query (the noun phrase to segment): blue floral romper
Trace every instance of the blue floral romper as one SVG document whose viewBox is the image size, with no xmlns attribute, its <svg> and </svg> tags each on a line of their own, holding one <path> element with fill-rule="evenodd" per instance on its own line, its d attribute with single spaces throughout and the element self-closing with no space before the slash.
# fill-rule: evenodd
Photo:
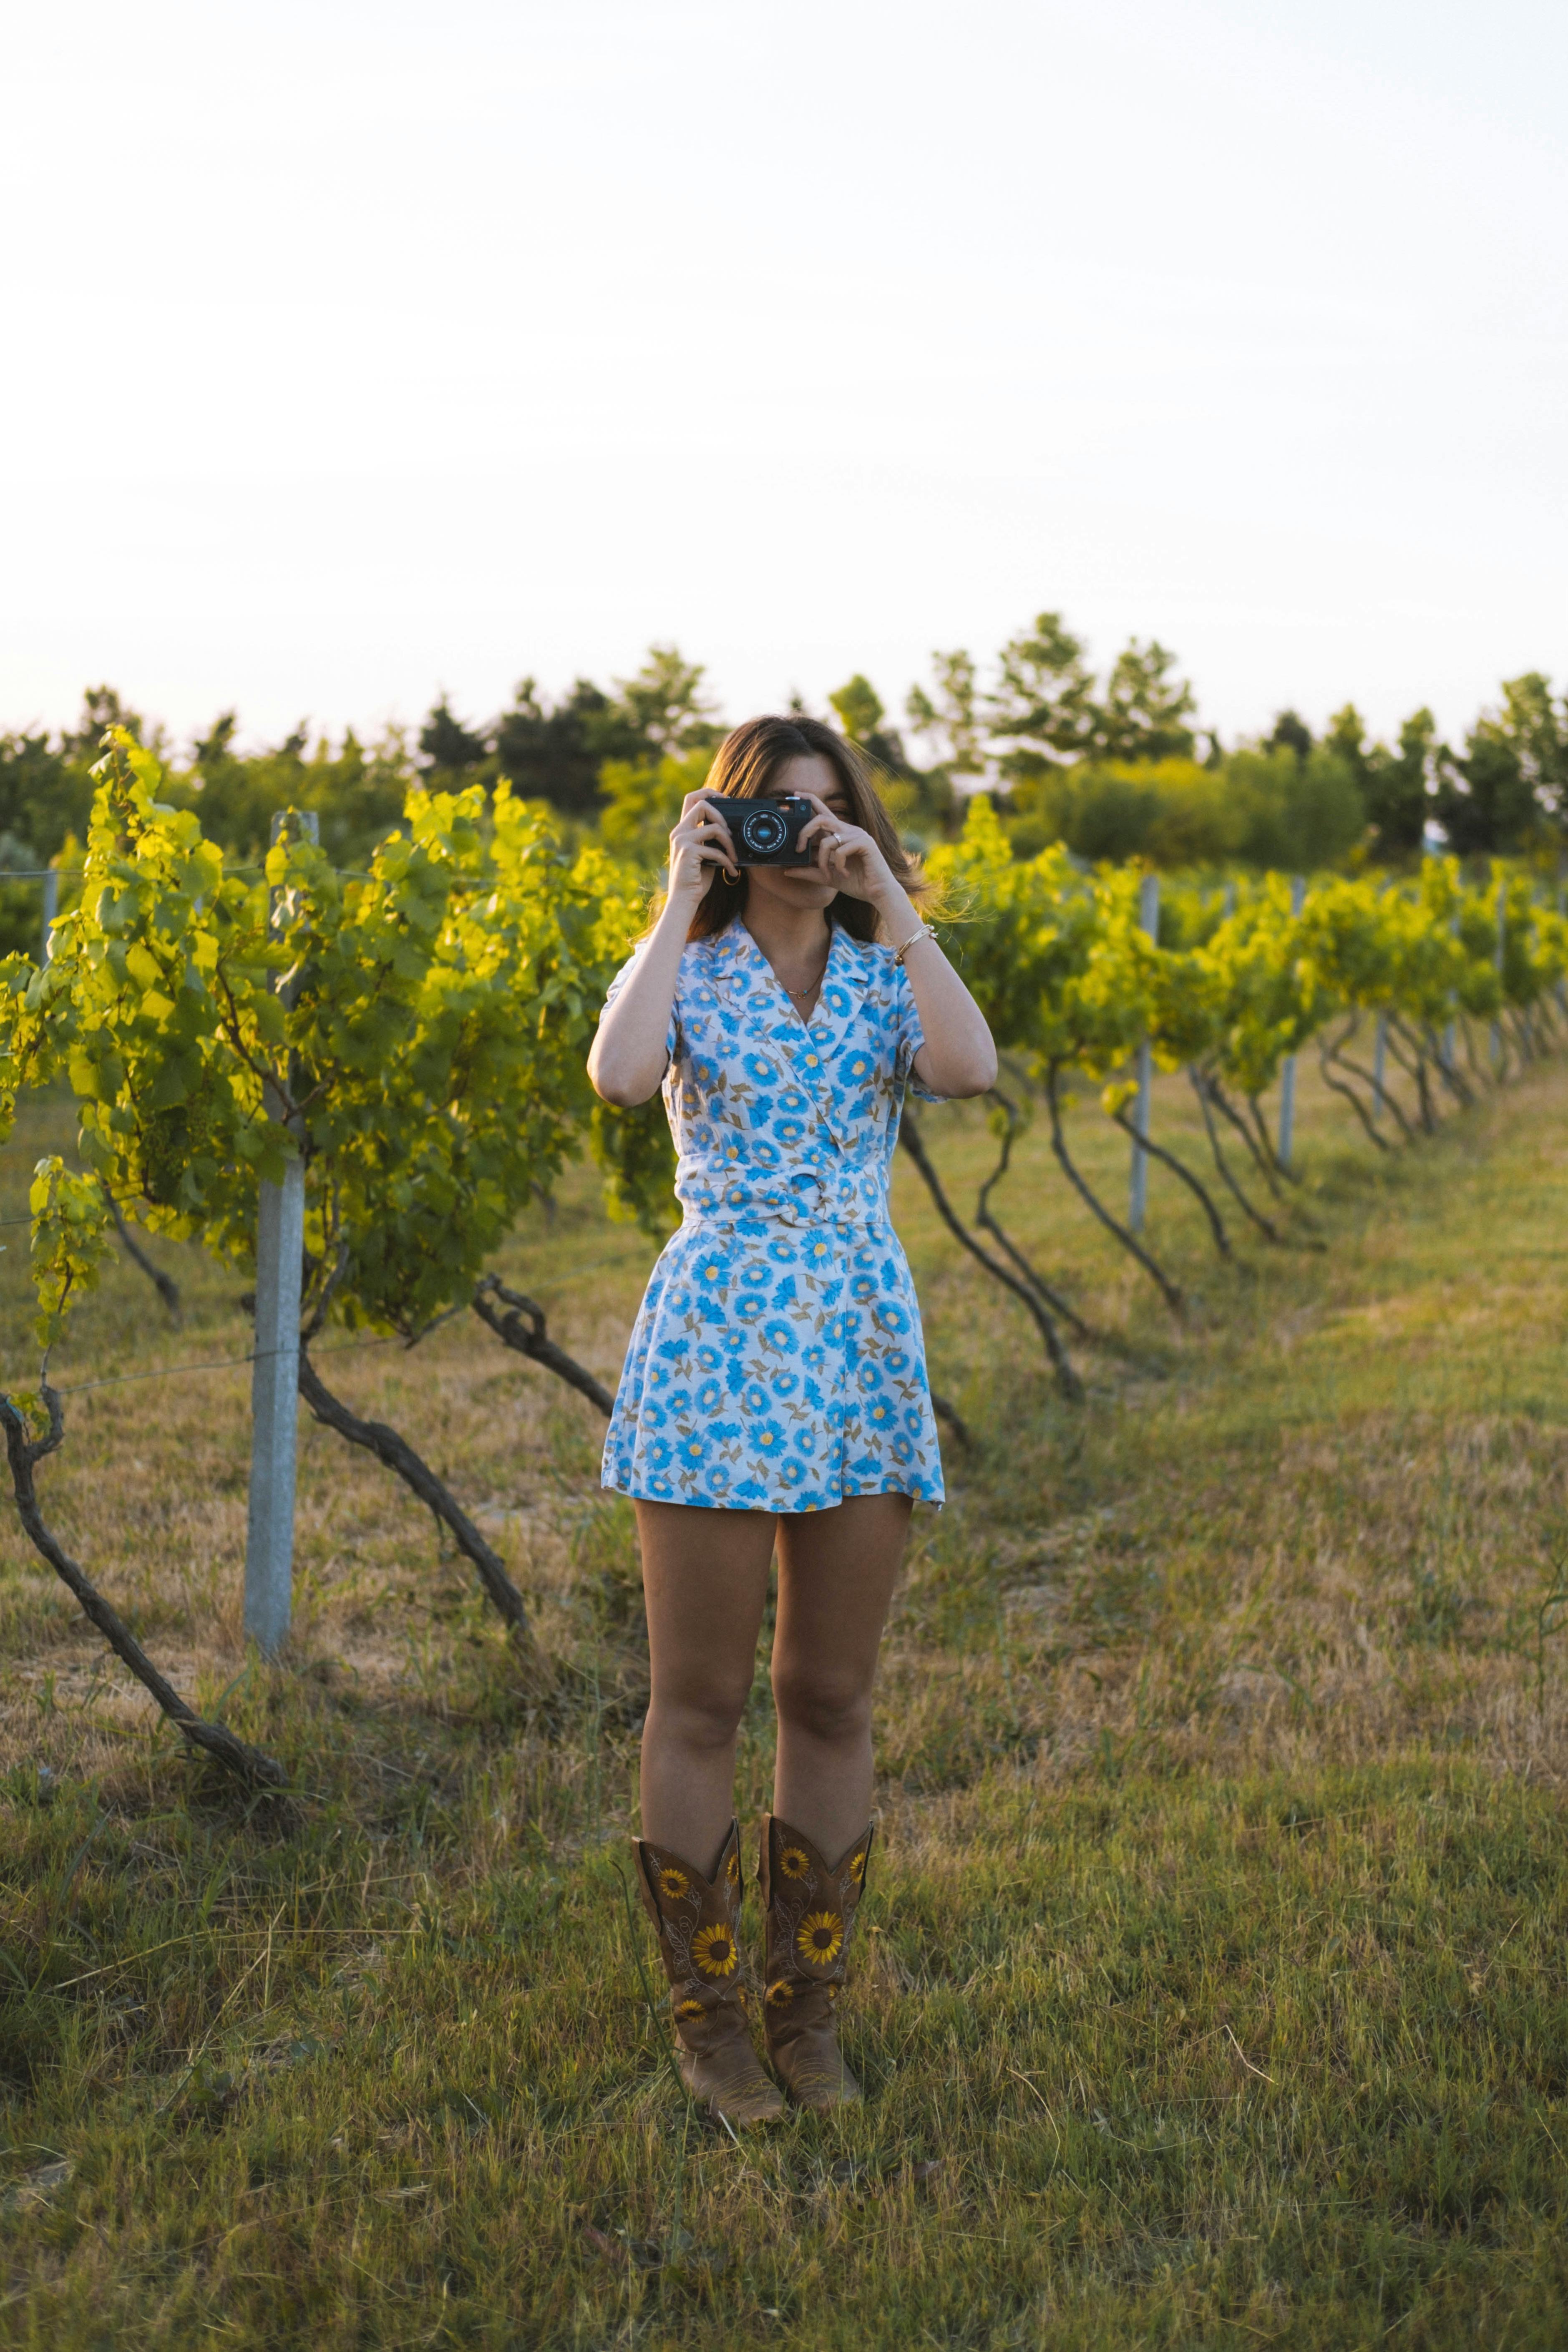
<svg viewBox="0 0 1568 2352">
<path fill-rule="evenodd" d="M 603 1486 L 638 1498 L 791 1514 L 833 1507 L 847 1496 L 898 1491 L 939 1505 L 944 1493 L 913 1280 L 889 1219 L 889 1180 L 904 1091 L 923 1038 L 908 975 L 885 945 L 860 943 L 836 926 L 818 1003 L 807 1028 L 742 921 L 683 950 L 672 1011 L 663 1097 L 679 1155 L 676 1187 L 685 1220 L 655 1265 L 631 1339 L 604 1453 Z M 611 984 L 612 1003 L 632 965 Z"/>
</svg>

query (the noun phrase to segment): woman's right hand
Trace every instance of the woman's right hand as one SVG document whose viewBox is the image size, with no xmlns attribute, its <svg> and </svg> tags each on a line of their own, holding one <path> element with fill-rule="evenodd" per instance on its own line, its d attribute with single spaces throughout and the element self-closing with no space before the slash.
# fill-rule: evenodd
<svg viewBox="0 0 1568 2352">
<path fill-rule="evenodd" d="M 702 793 L 687 793 L 679 818 L 669 836 L 668 899 L 685 907 L 694 906 L 704 895 L 710 883 L 712 866 L 721 866 L 733 881 L 740 877 L 731 839 L 724 820 L 714 811 L 710 797 Z"/>
</svg>

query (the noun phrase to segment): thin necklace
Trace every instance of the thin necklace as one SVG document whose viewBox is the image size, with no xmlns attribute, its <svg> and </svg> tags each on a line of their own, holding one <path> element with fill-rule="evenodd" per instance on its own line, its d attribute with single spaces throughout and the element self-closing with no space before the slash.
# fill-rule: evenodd
<svg viewBox="0 0 1568 2352">
<path fill-rule="evenodd" d="M 793 1000 L 803 1000 L 811 996 L 821 987 L 826 972 L 828 958 L 825 957 L 823 968 L 816 979 L 805 988 L 798 990 L 785 990 L 785 993 Z M 831 950 L 831 941 L 829 947 L 829 957 Z"/>
</svg>

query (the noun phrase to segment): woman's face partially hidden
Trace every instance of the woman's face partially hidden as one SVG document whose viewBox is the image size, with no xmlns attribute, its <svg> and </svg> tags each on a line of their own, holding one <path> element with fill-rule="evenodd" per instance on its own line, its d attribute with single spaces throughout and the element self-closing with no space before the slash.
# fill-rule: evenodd
<svg viewBox="0 0 1568 2352">
<path fill-rule="evenodd" d="M 750 892 L 793 908 L 826 908 L 838 893 L 838 884 L 823 878 L 815 868 L 760 866 L 747 868 Z M 836 816 L 853 824 L 853 811 L 832 762 L 819 754 L 796 756 L 781 770 L 772 796 L 782 799 L 792 794 L 815 794 Z"/>
</svg>

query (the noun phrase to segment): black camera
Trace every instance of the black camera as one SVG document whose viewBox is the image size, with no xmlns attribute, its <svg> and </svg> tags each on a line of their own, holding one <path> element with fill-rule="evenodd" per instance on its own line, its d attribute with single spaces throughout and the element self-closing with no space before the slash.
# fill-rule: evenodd
<svg viewBox="0 0 1568 2352">
<path fill-rule="evenodd" d="M 816 863 L 815 845 L 800 845 L 800 833 L 816 813 L 809 800 L 797 794 L 781 798 L 735 798 L 710 795 L 707 802 L 726 822 L 740 866 L 807 866 Z"/>
</svg>

